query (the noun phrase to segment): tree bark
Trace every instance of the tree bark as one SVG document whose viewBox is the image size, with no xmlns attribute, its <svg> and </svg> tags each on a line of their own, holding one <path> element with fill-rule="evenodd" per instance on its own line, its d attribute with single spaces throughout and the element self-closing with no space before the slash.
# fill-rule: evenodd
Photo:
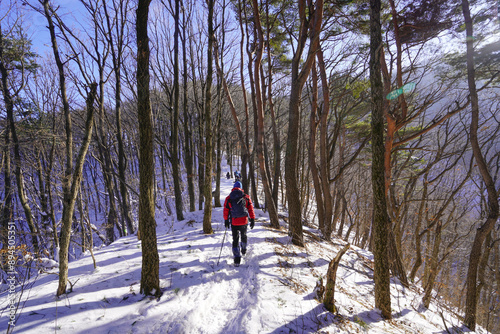
<svg viewBox="0 0 500 334">
<path fill-rule="evenodd" d="M 118 150 L 118 165 L 119 187 L 121 198 L 122 215 L 125 220 L 129 233 L 133 233 L 135 229 L 132 220 L 130 211 L 129 197 L 126 178 L 127 160 L 125 152 L 122 134 L 121 105 L 121 74 L 123 58 L 124 34 L 124 29 L 126 22 L 126 18 L 128 1 L 124 1 L 118 0 L 119 4 L 119 10 L 116 10 L 116 15 L 120 17 L 120 21 L 116 20 L 117 39 L 113 40 L 112 25 L 107 10 L 106 0 L 103 1 L 107 23 L 109 42 L 111 46 L 111 51 L 113 63 L 113 69 L 115 76 L 115 100 L 116 134 Z M 113 1 L 114 6 L 117 3 Z"/>
<path fill-rule="evenodd" d="M 249 187 L 249 182 L 247 170 L 247 165 L 250 160 L 250 151 L 249 128 L 249 119 L 247 95 L 245 82 L 246 80 L 244 72 L 244 62 L 240 61 L 240 75 L 241 85 L 244 107 L 245 120 L 244 137 L 239 134 L 243 134 L 242 129 L 238 130 L 238 134 L 242 143 L 241 166 L 242 181 L 243 189 L 246 194 L 250 194 Z M 243 27 L 243 12 L 241 0 L 238 0 L 237 7 L 237 13 L 240 24 L 240 31 L 241 35 L 240 44 L 240 55 L 241 59 L 244 59 L 245 31 Z M 236 113 L 233 113 L 233 119 L 237 120 Z M 246 35 L 248 40 L 248 32 Z M 246 17 L 246 11 L 245 13 L 245 19 Z"/>
<path fill-rule="evenodd" d="M 184 129 L 184 159 L 187 176 L 187 184 L 189 199 L 189 211 L 193 212 L 196 209 L 195 204 L 195 193 L 193 164 L 193 144 L 192 133 L 190 129 L 191 125 L 191 118 L 189 117 L 188 106 L 188 73 L 187 68 L 188 64 L 187 60 L 186 39 L 186 32 L 187 28 L 186 23 L 188 15 L 185 10 L 183 17 L 182 51 L 183 63 L 183 107 Z"/>
<path fill-rule="evenodd" d="M 172 123 L 171 150 L 171 154 L 172 176 L 174 184 L 174 190 L 176 210 L 176 216 L 178 221 L 184 220 L 182 195 L 179 156 L 179 98 L 180 94 L 179 75 L 179 39 L 180 29 L 179 24 L 180 0 L 175 0 L 175 4 L 174 23 L 175 27 L 174 34 L 174 83 L 173 81 L 174 89 L 174 103 Z"/>
<path fill-rule="evenodd" d="M 116 210 L 115 195 L 115 186 L 113 178 L 113 171 L 112 160 L 110 152 L 110 146 L 107 142 L 107 136 L 105 132 L 104 123 L 105 114 L 104 105 L 104 70 L 103 61 L 98 61 L 99 81 L 99 88 L 100 92 L 99 97 L 99 116 L 96 121 L 96 135 L 101 167 L 104 180 L 104 185 L 107 191 L 109 205 L 107 217 L 107 221 L 105 225 L 106 235 L 106 244 L 111 244 L 115 239 L 115 232 L 114 234 L 115 225 L 118 225 L 118 219 Z M 119 225 L 118 227 L 119 235 L 122 236 L 124 231 Z M 102 60 L 96 46 L 97 59 Z"/>
<path fill-rule="evenodd" d="M 390 226 L 385 193 L 384 158 L 384 123 L 383 100 L 383 91 L 380 61 L 382 45 L 381 26 L 380 20 L 381 0 L 370 0 L 370 75 L 371 91 L 372 121 L 371 125 L 372 133 L 372 177 L 373 199 L 373 242 L 374 264 L 375 296 L 375 307 L 381 310 L 382 316 L 386 319 L 391 319 L 390 283 L 388 251 L 387 245 L 389 240 L 387 231 Z"/>
<path fill-rule="evenodd" d="M 207 72 L 205 100 L 205 118 L 205 167 L 204 174 L 205 172 L 203 192 L 205 201 L 204 209 L 203 230 L 204 234 L 212 234 L 213 231 L 211 223 L 212 215 L 212 181 L 213 159 L 213 144 L 211 122 L 212 95 L 213 63 L 213 46 L 215 37 L 214 34 L 213 22 L 214 0 L 208 0 L 208 39 L 207 62 Z"/>
<path fill-rule="evenodd" d="M 84 136 L 76 161 L 75 169 L 72 177 L 72 181 L 68 201 L 64 203 L 62 217 L 62 222 L 60 242 L 59 267 L 59 283 L 56 295 L 59 296 L 66 292 L 66 287 L 68 276 L 68 255 L 71 233 L 71 228 L 76 200 L 80 187 L 84 163 L 92 135 L 92 130 L 94 114 L 94 104 L 97 93 L 97 83 L 92 83 L 88 94 L 86 103 L 87 107 L 87 115 Z"/>
<path fill-rule="evenodd" d="M 12 222 L 13 214 L 13 192 L 12 188 L 11 167 L 10 142 L 10 130 L 5 131 L 5 146 L 3 154 L 4 159 L 4 197 L 2 205 L 1 228 L 1 235 L 2 249 L 7 249 L 8 245 L 8 232 L 9 222 Z"/>
<path fill-rule="evenodd" d="M 414 235 L 415 233 L 415 258 L 416 256 L 415 262 L 410 273 L 409 278 L 412 282 L 415 280 L 416 275 L 419 268 L 423 264 L 422 253 L 422 244 L 421 246 L 422 235 L 420 234 L 420 230 L 423 218 L 424 210 L 427 202 L 426 202 L 428 191 L 428 173 L 425 173 L 423 180 L 422 193 L 421 201 L 419 207 L 417 216 L 417 220 L 415 226 Z"/>
<path fill-rule="evenodd" d="M 469 329 L 474 331 L 476 326 L 477 296 L 477 281 L 478 269 L 482 251 L 483 244 L 486 237 L 494 227 L 499 217 L 499 211 L 498 193 L 495 186 L 495 182 L 491 175 L 485 158 L 481 149 L 478 137 L 479 117 L 479 103 L 475 80 L 474 52 L 473 45 L 473 23 L 470 12 L 468 0 L 462 0 L 462 7 L 466 29 L 467 63 L 467 72 L 468 86 L 470 95 L 471 107 L 470 141 L 477 166 L 487 191 L 487 216 L 486 221 L 477 228 L 475 237 L 470 251 L 468 271 L 466 281 L 466 302 L 464 323 Z"/>
<path fill-rule="evenodd" d="M 154 197 L 154 158 L 152 112 L 150 103 L 149 82 L 150 78 L 149 71 L 149 60 L 150 56 L 148 32 L 148 19 L 150 0 L 139 0 L 136 13 L 137 17 L 136 25 L 137 39 L 137 101 L 139 133 L 139 172 L 140 176 L 139 215 L 139 226 L 142 243 L 142 263 L 140 292 L 146 295 L 153 295 L 159 298 L 162 293 L 160 289 L 159 280 L 159 257 L 157 249 L 157 245 Z"/>
<path fill-rule="evenodd" d="M 440 220 L 436 226 L 435 236 L 433 248 L 432 253 L 430 258 L 429 271 L 429 276 L 427 280 L 426 284 L 424 288 L 424 292 L 423 303 L 426 308 L 429 308 L 430 303 L 432 295 L 433 286 L 438 273 L 438 261 L 439 249 L 441 242 L 442 224 Z"/>
<path fill-rule="evenodd" d="M 306 0 L 300 0 L 299 5 L 300 29 L 298 43 L 292 62 L 292 81 L 290 93 L 288 120 L 288 135 L 285 158 L 285 172 L 286 194 L 288 203 L 289 221 L 289 227 L 292 238 L 292 243 L 299 246 L 303 246 L 302 211 L 300 197 L 300 191 L 297 183 L 298 177 L 298 140 L 300 133 L 300 103 L 303 86 L 309 75 L 313 62 L 314 58 L 319 47 L 319 37 L 323 15 L 323 0 L 316 1 L 315 6 L 310 6 L 306 9 Z M 299 72 L 299 66 L 301 62 L 301 56 L 307 40 L 309 34 L 310 36 L 310 43 L 307 58 L 303 64 L 302 68 Z M 308 12 L 310 18 L 305 18 Z"/>
<path fill-rule="evenodd" d="M 324 305 L 327 310 L 333 313 L 337 313 L 337 309 L 335 306 L 335 302 L 334 298 L 336 279 L 336 274 L 341 258 L 347 251 L 350 248 L 350 244 L 348 244 L 338 252 L 334 259 L 330 261 L 327 273 L 327 280 L 325 288 L 325 294 L 323 300 Z"/>
<path fill-rule="evenodd" d="M 272 65 L 272 54 L 271 43 L 266 43 L 267 47 L 268 69 L 268 95 L 267 93 L 270 114 L 273 137 L 273 151 L 274 156 L 273 163 L 274 171 L 272 179 L 272 197 L 276 207 L 278 204 L 279 182 L 281 171 L 281 145 L 274 107 L 273 93 L 272 89 L 273 85 L 273 72 L 274 68 Z M 266 37 L 269 42 L 271 39 L 271 33 L 272 27 L 269 21 L 269 2 L 266 2 L 266 10 L 267 22 Z"/>
<path fill-rule="evenodd" d="M 12 139 L 14 151 L 14 160 L 16 180 L 18 191 L 18 196 L 21 203 L 30 232 L 34 253 L 38 254 L 40 250 L 38 241 L 39 233 L 34 221 L 31 209 L 28 202 L 26 195 L 24 177 L 21 165 L 21 155 L 19 141 L 15 124 L 14 111 L 14 106 L 13 97 L 9 89 L 9 83 L 8 79 L 9 73 L 4 62 L 4 37 L 3 32 L 0 32 L 0 69 L 2 86 L 2 90 L 7 116 L 8 127 L 7 132 L 10 132 Z M 6 133 L 7 138 L 10 136 Z M 8 145 L 7 150 L 9 150 Z"/>
<path fill-rule="evenodd" d="M 253 6 L 254 20 L 258 37 L 256 57 L 254 64 L 254 74 L 255 96 L 257 111 L 257 144 L 256 142 L 257 153 L 263 187 L 266 195 L 267 208 L 269 212 L 270 223 L 272 228 L 279 228 L 279 224 L 277 206 L 273 199 L 272 191 L 269 180 L 267 176 L 266 166 L 264 156 L 264 114 L 263 101 L 261 89 L 262 82 L 260 74 L 261 70 L 261 63 L 263 54 L 264 40 L 260 19 L 259 9 L 257 0 L 253 0 Z"/>
<path fill-rule="evenodd" d="M 325 218 L 324 200 L 318 167 L 316 161 L 316 140 L 318 124 L 317 117 L 318 103 L 317 105 L 318 95 L 318 85 L 317 81 L 318 79 L 315 65 L 312 66 L 312 100 L 309 129 L 309 136 L 308 159 L 309 166 L 311 173 L 315 193 L 318 219 L 320 231 L 323 231 Z"/>
<path fill-rule="evenodd" d="M 330 189 L 330 166 L 327 149 L 328 141 L 328 120 L 330 108 L 329 87 L 326 72 L 326 68 L 323 55 L 323 52 L 320 46 L 316 56 L 318 61 L 318 65 L 322 87 L 323 103 L 320 116 L 320 173 L 323 198 L 324 214 L 322 223 L 323 227 L 322 233 L 324 238 L 329 239 L 332 231 L 333 205 L 333 201 Z"/>
<path fill-rule="evenodd" d="M 65 80 L 64 65 L 60 57 L 52 16 L 54 15 L 53 10 L 50 5 L 48 0 L 43 0 L 44 14 L 47 20 L 51 41 L 52 49 L 58 71 L 59 81 L 59 88 L 61 95 L 65 124 L 66 165 L 62 181 L 63 197 L 63 209 L 61 225 L 59 259 L 59 283 L 56 293 L 57 297 L 65 293 L 68 275 L 68 255 L 71 233 L 71 228 L 74 209 L 74 204 L 80 183 L 81 171 L 87 150 L 91 139 L 93 116 L 94 116 L 93 103 L 96 94 L 97 84 L 92 85 L 88 98 L 88 102 L 92 101 L 92 105 L 88 106 L 85 138 L 80 148 L 80 152 L 78 158 L 80 170 L 76 169 L 73 173 L 73 150 L 72 121 L 67 94 Z"/>
<path fill-rule="evenodd" d="M 62 181 L 63 197 L 63 206 L 69 204 L 70 196 L 71 179 L 73 172 L 73 148 L 72 125 L 72 119 L 67 96 L 66 81 L 64 70 L 64 65 L 61 59 L 56 38 L 55 28 L 53 22 L 52 15 L 53 17 L 53 10 L 50 5 L 48 0 L 43 0 L 44 12 L 46 18 L 48 22 L 48 27 L 50 35 L 53 52 L 57 68 L 58 68 L 59 83 L 65 123 L 65 130 L 66 136 L 65 141 L 66 155 L 65 153 L 66 163 L 64 174 Z"/>
</svg>

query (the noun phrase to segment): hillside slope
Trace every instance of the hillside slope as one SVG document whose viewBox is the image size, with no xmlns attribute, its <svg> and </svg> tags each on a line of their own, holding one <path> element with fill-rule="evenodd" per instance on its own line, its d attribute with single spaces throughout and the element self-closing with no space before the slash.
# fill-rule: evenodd
<svg viewBox="0 0 500 334">
<path fill-rule="evenodd" d="M 56 299 L 57 275 L 40 274 L 29 290 L 24 292 L 23 299 L 28 298 L 18 318 L 14 333 L 211 333 L 448 333 L 467 332 L 458 319 L 434 302 L 428 311 L 421 307 L 422 295 L 417 287 L 408 289 L 395 282 L 391 285 L 393 321 L 383 321 L 378 312 L 374 309 L 372 255 L 368 252 L 352 246 L 343 257 L 338 271 L 335 299 L 340 314 L 332 315 L 315 299 L 313 290 L 319 276 L 325 276 L 329 261 L 343 245 L 343 241 L 328 243 L 316 240 L 306 232 L 308 242 L 305 248 L 292 246 L 285 229 L 279 231 L 268 228 L 267 215 L 260 210 L 256 210 L 257 217 L 255 229 L 249 231 L 249 249 L 240 268 L 232 266 L 231 240 L 230 231 L 225 235 L 221 207 L 213 210 L 213 224 L 216 234 L 202 235 L 202 212 L 188 213 L 186 221 L 174 222 L 172 217 L 157 215 L 158 250 L 160 257 L 160 276 L 163 295 L 160 299 L 145 298 L 139 293 L 141 262 L 141 242 L 134 236 L 124 237 L 110 245 L 94 252 L 98 268 L 94 270 L 91 256 L 87 255 L 70 263 L 69 278 L 73 285 L 73 291 L 60 299 Z M 7 328 L 6 292 L 1 295 L 2 311 L 0 322 L 0 331 L 5 332 Z M 223 180 L 222 194 L 227 195 L 231 188 L 232 180 Z M 487 333 L 480 329 L 476 333 Z"/>
</svg>

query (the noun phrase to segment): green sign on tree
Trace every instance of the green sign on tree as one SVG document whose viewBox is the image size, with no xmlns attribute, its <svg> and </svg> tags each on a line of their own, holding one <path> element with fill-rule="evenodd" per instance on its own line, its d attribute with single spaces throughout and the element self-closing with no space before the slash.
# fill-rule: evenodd
<svg viewBox="0 0 500 334">
<path fill-rule="evenodd" d="M 391 100 L 395 99 L 396 98 L 400 95 L 404 93 L 407 93 L 411 91 L 415 88 L 416 84 L 412 82 L 411 82 L 395 90 L 394 90 L 388 94 L 387 93 L 386 99 Z"/>
</svg>

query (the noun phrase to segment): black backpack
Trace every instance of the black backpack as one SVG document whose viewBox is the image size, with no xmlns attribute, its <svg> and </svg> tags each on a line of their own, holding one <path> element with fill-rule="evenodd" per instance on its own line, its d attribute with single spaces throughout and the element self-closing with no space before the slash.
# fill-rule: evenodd
<svg viewBox="0 0 500 334">
<path fill-rule="evenodd" d="M 248 210 L 246 206 L 247 202 L 245 193 L 241 190 L 238 189 L 231 192 L 229 196 L 229 201 L 231 205 L 229 208 L 230 210 L 230 215 L 232 218 L 247 217 L 248 215 Z"/>
</svg>

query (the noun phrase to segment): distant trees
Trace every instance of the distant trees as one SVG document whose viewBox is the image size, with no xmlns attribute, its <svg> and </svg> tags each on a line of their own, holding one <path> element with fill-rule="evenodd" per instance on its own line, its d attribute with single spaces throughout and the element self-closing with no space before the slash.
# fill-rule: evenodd
<svg viewBox="0 0 500 334">
<path fill-rule="evenodd" d="M 62 266 L 58 294 L 66 292 L 68 260 L 95 246 L 136 231 L 143 242 L 144 269 L 141 291 L 146 294 L 159 295 L 155 233 L 156 217 L 165 214 L 164 225 L 185 218 L 186 211 L 205 210 L 203 232 L 216 232 L 212 205 L 221 195 L 220 179 L 225 163 L 229 171 L 241 170 L 244 189 L 268 215 L 273 229 L 288 223 L 291 244 L 306 247 L 310 231 L 329 241 L 335 236 L 375 253 L 376 305 L 387 319 L 391 316 L 389 288 L 390 273 L 403 284 L 422 284 L 422 304 L 427 307 L 435 296 L 446 296 L 450 304 L 465 312 L 467 325 L 498 324 L 498 309 L 495 304 L 500 288 L 497 272 L 500 244 L 496 223 L 499 168 L 498 139 L 498 43 L 488 31 L 491 21 L 489 3 L 462 3 L 462 9 L 447 1 L 377 2 L 356 2 L 227 0 L 223 1 L 163 0 L 151 7 L 149 1 L 87 0 L 78 7 L 83 27 L 74 24 L 63 15 L 64 7 L 52 8 L 47 0 L 20 6 L 11 5 L 8 10 L 43 14 L 51 32 L 51 55 L 34 56 L 14 14 L 0 18 L 0 71 L 1 77 L 0 150 L 0 241 L 5 249 L 8 222 L 16 222 L 20 246 L 34 254 L 57 258 Z M 469 271 L 467 295 L 456 292 L 464 272 Z M 93 114 L 90 140 L 86 121 Z M 466 28 L 467 44 L 457 42 Z M 88 142 L 88 155 L 77 155 Z M 394 100 L 386 95 L 396 94 L 410 83 Z"/>
<path fill-rule="evenodd" d="M 5 177 L 5 203 L 2 211 L 1 226 L 5 230 L 1 232 L 4 249 L 6 246 L 7 242 L 6 234 L 8 222 L 12 220 L 12 187 L 10 171 L 11 166 L 10 155 L 11 140 L 13 145 L 15 173 L 19 199 L 23 209 L 25 218 L 29 228 L 34 252 L 37 253 L 40 251 L 38 238 L 39 238 L 38 226 L 35 223 L 30 204 L 29 204 L 25 187 L 24 174 L 22 168 L 22 157 L 20 141 L 16 124 L 15 105 L 21 97 L 20 95 L 29 77 L 29 74 L 35 71 L 38 65 L 36 63 L 36 55 L 30 49 L 31 43 L 27 40 L 19 26 L 12 27 L 12 34 L 5 36 L 0 23 L 0 62 L 1 88 L 6 115 L 5 143 L 6 149 L 3 156 L 9 156 L 6 160 Z M 14 35 L 20 29 L 20 36 Z"/>
<path fill-rule="evenodd" d="M 118 169 L 119 185 L 121 200 L 122 216 L 129 233 L 133 233 L 135 230 L 131 215 L 131 210 L 129 200 L 129 191 L 127 187 L 127 159 L 125 149 L 122 118 L 122 111 L 123 107 L 122 98 L 123 91 L 122 84 L 122 76 L 126 51 L 127 43 L 129 39 L 128 32 L 129 28 L 127 24 L 127 14 L 131 7 L 131 2 L 128 0 L 124 1 L 120 0 L 111 1 L 112 11 L 108 10 L 108 1 L 103 1 L 103 7 L 106 25 L 103 28 L 103 33 L 110 48 L 112 63 L 112 67 L 115 78 L 114 87 L 114 102 L 115 112 L 116 132 Z"/>
</svg>

